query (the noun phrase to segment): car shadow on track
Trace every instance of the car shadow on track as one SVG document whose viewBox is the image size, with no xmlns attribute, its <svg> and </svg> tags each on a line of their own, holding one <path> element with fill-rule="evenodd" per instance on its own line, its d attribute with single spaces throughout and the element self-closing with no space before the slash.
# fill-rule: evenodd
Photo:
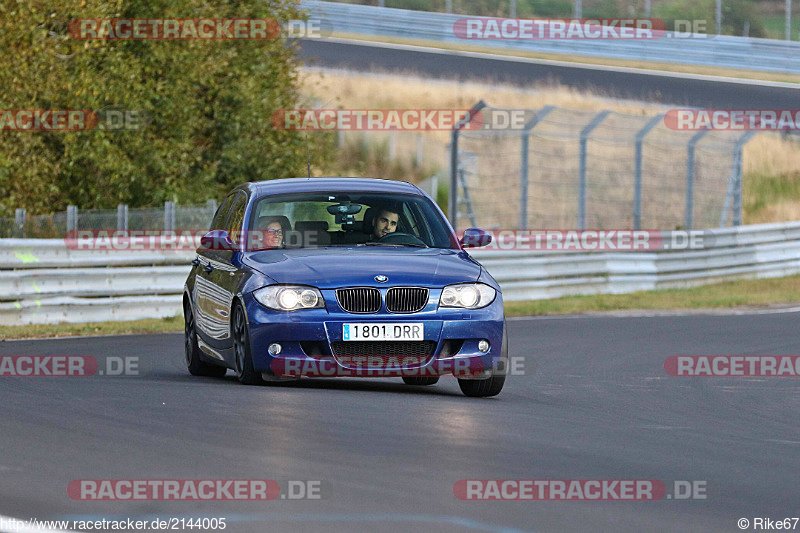
<svg viewBox="0 0 800 533">
<path fill-rule="evenodd" d="M 229 387 L 239 387 L 256 390 L 262 389 L 267 390 L 274 389 L 337 390 L 367 392 L 377 392 L 422 395 L 464 397 L 458 389 L 454 377 L 443 376 L 438 384 L 429 386 L 414 386 L 403 383 L 400 378 L 302 378 L 298 381 L 271 383 L 263 385 L 249 386 L 242 386 L 230 371 L 225 377 L 221 378 L 191 376 L 187 374 L 166 376 L 162 374 L 158 379 L 176 380 L 186 384 L 195 383 L 201 383 L 208 385 L 215 383 Z M 443 380 L 451 380 L 456 389 L 441 387 Z M 396 383 L 387 379 L 397 379 Z"/>
</svg>

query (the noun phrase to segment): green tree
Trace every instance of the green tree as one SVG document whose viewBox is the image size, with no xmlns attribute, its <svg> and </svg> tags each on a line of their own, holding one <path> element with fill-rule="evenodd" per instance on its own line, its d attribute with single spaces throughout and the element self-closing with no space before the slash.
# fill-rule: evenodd
<svg viewBox="0 0 800 533">
<path fill-rule="evenodd" d="M 295 0 L 14 0 L 0 5 L 0 109 L 102 109 L 110 105 L 147 114 L 145 128 L 131 131 L 90 130 L 82 132 L 0 131 L 0 212 L 10 212 L 17 206 L 36 212 L 52 212 L 72 203 L 83 208 L 108 208 L 124 202 L 134 207 L 160 204 L 165 200 L 192 202 L 220 196 L 239 182 L 305 175 L 305 139 L 300 133 L 276 130 L 269 122 L 274 110 L 301 106 L 294 47 L 284 39 L 260 40 L 78 40 L 69 38 L 67 26 L 71 19 L 106 18 L 271 18 L 281 20 L 303 18 Z M 310 137 L 324 161 L 330 143 L 325 136 Z"/>
</svg>

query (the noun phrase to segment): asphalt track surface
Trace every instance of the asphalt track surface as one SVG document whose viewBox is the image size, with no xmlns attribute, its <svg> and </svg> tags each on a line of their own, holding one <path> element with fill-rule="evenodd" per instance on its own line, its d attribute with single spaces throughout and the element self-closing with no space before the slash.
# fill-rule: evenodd
<svg viewBox="0 0 800 533">
<path fill-rule="evenodd" d="M 742 109 L 795 109 L 800 101 L 800 87 L 759 85 L 626 71 L 603 70 L 597 67 L 586 68 L 520 61 L 507 57 L 503 60 L 442 52 L 383 47 L 367 42 L 338 42 L 330 40 L 300 40 L 300 56 L 311 66 L 360 71 L 401 72 L 451 80 L 474 81 L 496 81 L 535 89 L 540 86 L 561 85 L 578 89 L 595 91 L 607 97 L 645 101 L 677 106 Z"/>
<path fill-rule="evenodd" d="M 398 379 L 306 379 L 291 387 L 247 387 L 232 379 L 192 378 L 183 367 L 181 334 L 0 342 L 0 355 L 93 355 L 102 363 L 105 357 L 139 357 L 142 377 L 41 378 L 0 377 L 0 515 L 21 518 L 165 519 L 169 517 L 227 517 L 229 531 L 591 531 L 737 531 L 738 518 L 799 516 L 800 439 L 796 418 L 800 405 L 797 378 L 680 378 L 667 376 L 663 363 L 669 355 L 800 355 L 796 313 L 739 316 L 609 317 L 510 320 L 510 355 L 524 358 L 524 375 L 512 375 L 501 395 L 491 399 L 472 399 L 462 396 L 452 377 L 426 389 L 406 386 Z M 70 500 L 65 489 L 73 479 L 210 479 L 275 479 L 283 489 L 289 480 L 322 480 L 323 500 L 253 502 L 91 502 Z M 454 482 L 469 479 L 659 479 L 671 490 L 673 480 L 707 481 L 707 500 L 510 502 L 460 501 L 453 496 Z"/>
</svg>

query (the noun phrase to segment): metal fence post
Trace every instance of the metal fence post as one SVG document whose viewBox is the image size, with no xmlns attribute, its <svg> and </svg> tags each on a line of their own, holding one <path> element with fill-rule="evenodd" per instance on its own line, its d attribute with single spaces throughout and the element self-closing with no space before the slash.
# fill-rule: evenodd
<svg viewBox="0 0 800 533">
<path fill-rule="evenodd" d="M 583 129 L 580 134 L 579 173 L 579 193 L 578 216 L 578 229 L 585 230 L 586 208 L 586 189 L 587 143 L 589 136 L 594 129 L 610 114 L 611 110 L 604 110 L 597 114 L 593 118 Z"/>
<path fill-rule="evenodd" d="M 19 238 L 25 238 L 26 234 L 26 210 L 23 208 L 17 208 L 15 211 L 15 223 L 14 227 L 13 236 Z"/>
<path fill-rule="evenodd" d="M 117 211 L 117 230 L 124 231 L 128 231 L 128 206 L 124 204 L 118 204 Z"/>
<path fill-rule="evenodd" d="M 652 118 L 636 135 L 635 140 L 635 165 L 634 188 L 634 204 L 633 209 L 634 229 L 638 230 L 641 229 L 641 221 L 642 209 L 641 205 L 642 197 L 642 161 L 643 157 L 642 150 L 644 137 L 666 116 L 662 114 Z"/>
<path fill-rule="evenodd" d="M 529 144 L 530 132 L 536 124 L 556 107 L 552 105 L 549 105 L 536 112 L 533 118 L 524 125 L 521 140 L 521 181 L 520 190 L 521 194 L 520 207 L 520 216 L 519 229 L 525 229 L 528 224 L 528 201 L 529 179 Z"/>
<path fill-rule="evenodd" d="M 457 224 L 457 208 L 458 186 L 458 141 L 460 129 L 464 127 L 478 111 L 479 111 L 488 105 L 481 99 L 470 110 L 465 118 L 455 124 L 451 132 L 450 155 L 450 186 L 448 202 L 448 217 L 455 230 Z"/>
<path fill-rule="evenodd" d="M 175 230 L 175 203 L 170 201 L 165 201 L 164 208 L 164 230 Z"/>
<path fill-rule="evenodd" d="M 78 210 L 76 206 L 72 205 L 68 205 L 66 213 L 66 228 L 68 233 L 77 231 L 78 223 Z"/>
<path fill-rule="evenodd" d="M 734 191 L 733 214 L 733 225 L 738 226 L 742 224 L 742 209 L 743 187 L 743 147 L 752 137 L 756 135 L 757 131 L 749 131 L 737 140 L 734 150 L 734 158 L 736 185 Z"/>
<path fill-rule="evenodd" d="M 695 168 L 695 146 L 710 130 L 702 130 L 695 134 L 690 140 L 687 146 L 687 165 L 686 188 L 685 228 L 683 229 L 688 230 L 692 229 L 693 221 L 694 180 Z"/>
<path fill-rule="evenodd" d="M 752 131 L 748 131 L 739 138 L 734 145 L 732 153 L 732 159 L 731 172 L 728 181 L 727 191 L 724 200 L 720 216 L 719 227 L 725 227 L 731 202 L 733 203 L 733 218 L 732 225 L 736 226 L 741 225 L 742 191 L 743 186 L 742 175 L 742 152 L 743 146 L 758 132 Z"/>
</svg>

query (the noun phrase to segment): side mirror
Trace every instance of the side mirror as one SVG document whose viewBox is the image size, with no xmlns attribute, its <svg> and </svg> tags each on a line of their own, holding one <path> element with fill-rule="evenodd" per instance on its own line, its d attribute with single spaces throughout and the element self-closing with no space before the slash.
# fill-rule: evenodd
<svg viewBox="0 0 800 533">
<path fill-rule="evenodd" d="M 229 234 L 224 230 L 212 230 L 201 237 L 200 243 L 200 247 L 209 250 L 233 250 L 234 246 Z"/>
<path fill-rule="evenodd" d="M 474 248 L 486 246 L 492 242 L 492 235 L 483 230 L 475 228 L 470 228 L 465 230 L 462 237 L 458 242 L 465 248 Z"/>
</svg>

